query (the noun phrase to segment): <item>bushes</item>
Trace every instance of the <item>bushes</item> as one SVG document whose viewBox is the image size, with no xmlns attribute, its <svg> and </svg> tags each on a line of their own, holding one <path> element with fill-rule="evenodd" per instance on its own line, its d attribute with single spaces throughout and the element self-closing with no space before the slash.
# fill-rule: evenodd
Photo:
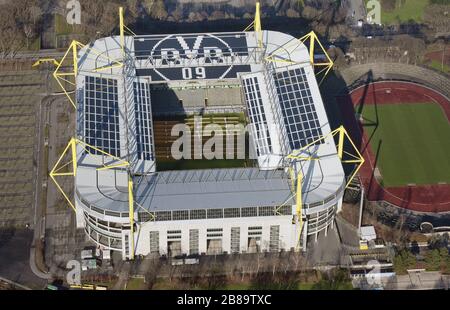
<svg viewBox="0 0 450 310">
<path fill-rule="evenodd" d="M 394 262 L 394 271 L 398 274 L 406 274 L 408 269 L 413 269 L 416 267 L 417 263 L 416 257 L 407 249 L 405 248 L 398 252 L 394 259 L 393 264 Z"/>
</svg>

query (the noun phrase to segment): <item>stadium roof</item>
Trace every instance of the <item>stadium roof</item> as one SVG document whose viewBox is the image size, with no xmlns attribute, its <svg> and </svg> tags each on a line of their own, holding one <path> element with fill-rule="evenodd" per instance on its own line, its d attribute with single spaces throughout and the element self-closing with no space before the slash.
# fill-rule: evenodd
<svg viewBox="0 0 450 310">
<path fill-rule="evenodd" d="M 80 51 L 77 84 L 77 96 L 78 112 L 77 133 L 81 139 L 118 157 L 126 158 L 132 165 L 132 172 L 141 174 L 155 171 L 152 125 L 151 104 L 148 83 L 170 82 L 173 86 L 187 81 L 201 85 L 203 80 L 242 79 L 247 105 L 254 98 L 260 98 L 265 110 L 264 117 L 269 121 L 278 125 L 277 129 L 261 136 L 271 144 L 269 151 L 278 162 L 293 150 L 306 145 L 319 136 L 326 135 L 331 131 L 328 120 L 306 46 L 290 35 L 274 31 L 263 31 L 264 51 L 258 50 L 255 32 L 164 35 L 125 37 L 125 44 L 128 51 L 127 72 L 118 67 L 110 67 L 114 59 L 122 59 L 119 36 L 99 39 Z M 195 207 L 200 203 L 211 208 L 245 206 L 257 204 L 262 206 L 276 205 L 284 202 L 290 194 L 288 183 L 284 177 L 274 175 L 267 179 L 250 178 L 246 180 L 222 181 L 191 181 L 184 183 L 163 183 L 164 179 L 172 175 L 168 172 L 159 172 L 148 176 L 135 184 L 136 201 L 149 209 L 166 208 L 178 209 Z M 304 176 L 303 188 L 305 204 L 317 202 L 335 193 L 343 186 L 344 174 L 333 139 L 329 137 L 315 146 L 318 155 L 324 156 L 319 162 L 305 162 L 302 168 Z M 80 165 L 75 186 L 85 199 L 103 209 L 128 211 L 126 177 L 122 171 L 100 171 Z M 261 60 L 277 50 L 277 58 L 282 61 L 266 62 Z M 196 172 L 178 172 L 173 172 L 193 178 Z M 210 175 L 219 175 L 221 171 L 209 170 Z M 248 85 L 254 81 L 259 88 L 259 95 L 254 85 Z M 268 65 L 273 74 L 267 77 Z M 84 154 L 88 162 L 92 155 Z"/>
<path fill-rule="evenodd" d="M 138 204 L 148 211 L 182 210 L 224 208 L 234 208 L 258 206 L 294 205 L 293 195 L 290 188 L 288 176 L 283 170 L 263 171 L 256 168 L 235 168 L 231 169 L 216 169 L 173 171 L 167 171 L 138 178 L 134 181 L 136 190 L 135 199 Z M 116 170 L 106 170 L 100 171 L 86 167 L 80 167 L 77 174 L 78 191 L 85 201 L 98 208 L 119 212 L 128 212 L 127 176 L 124 171 Z"/>
</svg>

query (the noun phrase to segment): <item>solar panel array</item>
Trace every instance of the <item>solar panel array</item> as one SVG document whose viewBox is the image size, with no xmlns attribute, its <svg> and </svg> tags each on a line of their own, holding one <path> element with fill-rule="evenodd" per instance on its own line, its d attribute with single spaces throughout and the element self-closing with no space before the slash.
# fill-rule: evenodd
<svg viewBox="0 0 450 310">
<path fill-rule="evenodd" d="M 260 89 L 258 83 L 258 79 L 255 77 L 251 77 L 249 78 L 243 79 L 245 99 L 248 107 L 247 112 L 254 130 L 253 134 L 256 136 L 254 138 L 256 150 L 258 156 L 268 154 L 272 152 L 272 145 L 269 133 L 269 130 L 266 118 L 261 96 Z"/>
<path fill-rule="evenodd" d="M 291 149 L 298 149 L 312 142 L 322 136 L 322 132 L 307 79 L 304 68 L 297 68 L 275 73 L 274 77 L 283 117 L 284 122 L 288 136 Z"/>
<path fill-rule="evenodd" d="M 150 98 L 150 87 L 148 83 L 133 82 L 134 91 L 135 113 L 136 135 L 137 151 L 138 159 L 149 160 L 154 160 L 154 153 L 152 148 L 153 144 L 152 127 L 151 111 Z"/>
<path fill-rule="evenodd" d="M 118 93 L 117 80 L 89 76 L 85 76 L 85 103 L 84 107 L 85 117 L 85 138 L 87 143 L 108 153 L 115 156 L 120 156 L 119 116 L 118 99 Z M 93 149 L 89 149 L 91 153 L 99 155 L 101 153 Z"/>
</svg>

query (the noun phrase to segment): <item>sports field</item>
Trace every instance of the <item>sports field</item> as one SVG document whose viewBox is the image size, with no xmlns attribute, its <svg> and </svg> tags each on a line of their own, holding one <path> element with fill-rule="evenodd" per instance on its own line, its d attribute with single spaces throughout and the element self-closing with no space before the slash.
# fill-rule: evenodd
<svg viewBox="0 0 450 310">
<path fill-rule="evenodd" d="M 410 184 L 423 185 L 443 182 L 450 183 L 450 125 L 440 105 L 427 103 L 409 103 L 407 104 L 400 104 L 364 105 L 363 111 L 364 123 L 364 129 L 368 137 L 372 137 L 370 143 L 373 153 L 377 153 L 378 146 L 380 146 L 377 165 L 381 171 L 384 186 L 401 186 Z"/>
<path fill-rule="evenodd" d="M 246 143 L 245 147 L 246 155 L 245 159 L 237 159 L 236 152 L 233 159 L 225 159 L 227 154 L 223 154 L 223 159 L 219 159 L 207 160 L 206 158 L 200 159 L 190 159 L 176 160 L 172 157 L 171 150 L 172 145 L 179 136 L 172 136 L 171 130 L 175 125 L 180 123 L 187 124 L 193 134 L 195 125 L 193 116 L 181 116 L 177 117 L 161 117 L 154 120 L 155 148 L 157 171 L 174 170 L 206 169 L 221 168 L 254 167 L 254 161 L 249 158 L 248 147 L 248 137 L 246 137 Z M 244 113 L 221 113 L 217 114 L 208 114 L 201 117 L 202 127 L 211 124 L 218 124 L 224 131 L 227 124 L 241 124 L 245 125 L 246 120 Z M 208 136 L 203 136 L 201 147 L 212 137 Z M 226 140 L 222 138 L 224 152 L 226 149 Z M 194 149 L 195 145 L 192 134 L 191 147 Z M 236 144 L 235 151 L 237 152 L 237 148 L 241 147 Z"/>
</svg>

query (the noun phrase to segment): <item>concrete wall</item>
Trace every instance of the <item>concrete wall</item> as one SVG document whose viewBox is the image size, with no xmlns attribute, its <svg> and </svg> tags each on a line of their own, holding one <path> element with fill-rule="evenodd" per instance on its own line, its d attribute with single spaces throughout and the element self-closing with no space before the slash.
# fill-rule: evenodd
<svg viewBox="0 0 450 310">
<path fill-rule="evenodd" d="M 167 255 L 168 250 L 167 245 L 167 231 L 174 230 L 181 230 L 181 241 L 182 253 L 189 255 L 189 229 L 199 229 L 199 253 L 207 253 L 207 229 L 222 228 L 222 250 L 230 254 L 231 246 L 231 227 L 240 227 L 240 251 L 247 251 L 248 239 L 248 228 L 254 226 L 262 226 L 261 245 L 261 251 L 269 250 L 270 232 L 270 226 L 279 225 L 279 231 L 280 249 L 290 250 L 291 247 L 296 247 L 298 240 L 298 230 L 295 224 L 292 224 L 292 216 L 268 216 L 266 217 L 232 218 L 220 219 L 172 221 L 149 222 L 142 224 L 136 232 L 135 238 L 137 238 L 136 249 L 136 255 L 147 255 L 150 251 L 150 231 L 159 231 L 159 247 L 160 255 Z"/>
</svg>

